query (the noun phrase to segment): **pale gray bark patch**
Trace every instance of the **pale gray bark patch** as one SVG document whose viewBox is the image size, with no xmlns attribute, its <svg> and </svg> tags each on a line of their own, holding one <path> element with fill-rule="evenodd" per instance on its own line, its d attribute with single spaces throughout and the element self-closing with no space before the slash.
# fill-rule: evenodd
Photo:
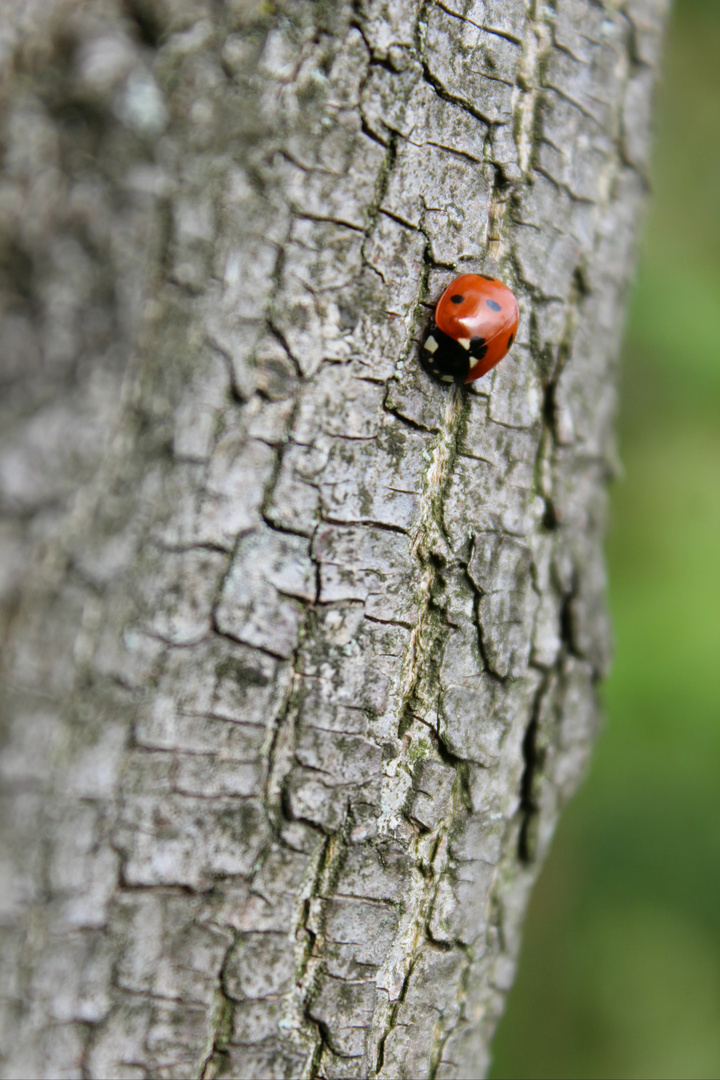
<svg viewBox="0 0 720 1080">
<path fill-rule="evenodd" d="M 0 567 L 3 657 L 2 1030 L 2 1073 L 59 1077 L 481 1077 L 514 970 L 525 903 L 561 806 L 577 787 L 598 726 L 596 687 L 610 660 L 603 557 L 607 481 L 615 467 L 616 361 L 646 181 L 650 109 L 666 1 L 544 3 L 525 0 L 360 0 L 352 6 L 292 2 L 278 15 L 261 3 L 140 0 L 30 4 L 13 1 L 2 9 L 2 42 Z M 513 352 L 488 376 L 468 389 L 433 383 L 418 366 L 418 344 L 439 291 L 461 270 L 497 273 L 517 291 L 522 316 Z"/>
</svg>

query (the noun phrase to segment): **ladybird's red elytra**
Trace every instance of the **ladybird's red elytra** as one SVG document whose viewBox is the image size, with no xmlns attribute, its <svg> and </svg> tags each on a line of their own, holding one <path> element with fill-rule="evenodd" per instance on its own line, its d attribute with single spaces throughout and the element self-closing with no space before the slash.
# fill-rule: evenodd
<svg viewBox="0 0 720 1080">
<path fill-rule="evenodd" d="M 430 372 L 444 382 L 462 381 L 469 383 L 481 377 L 494 367 L 507 353 L 515 339 L 519 317 L 519 310 L 516 298 L 509 288 L 497 279 L 485 275 L 465 274 L 455 279 L 445 290 L 436 305 L 433 324 L 423 344 L 423 360 Z"/>
</svg>

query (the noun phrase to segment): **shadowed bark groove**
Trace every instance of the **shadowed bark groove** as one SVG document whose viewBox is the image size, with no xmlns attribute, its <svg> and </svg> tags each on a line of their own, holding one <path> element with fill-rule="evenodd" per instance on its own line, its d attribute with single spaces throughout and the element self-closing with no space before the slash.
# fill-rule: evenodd
<svg viewBox="0 0 720 1080">
<path fill-rule="evenodd" d="M 609 663 L 602 546 L 613 445 L 617 352 L 646 181 L 650 109 L 666 0 L 454 0 L 272 5 L 204 0 L 10 1 L 2 11 L 0 242 L 0 642 L 2 646 L 2 1073 L 7 1076 L 325 1078 L 480 1077 L 513 972 L 526 900 L 562 804 L 577 787 L 597 728 L 596 688 Z M 431 383 L 418 364 L 418 344 L 434 300 L 457 272 L 495 272 L 516 289 L 522 314 L 516 344 L 500 366 L 470 389 Z"/>
</svg>

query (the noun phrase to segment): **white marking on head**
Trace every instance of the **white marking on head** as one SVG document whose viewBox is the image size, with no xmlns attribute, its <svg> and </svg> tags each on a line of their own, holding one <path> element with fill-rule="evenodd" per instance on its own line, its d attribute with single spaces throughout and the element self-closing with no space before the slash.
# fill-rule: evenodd
<svg viewBox="0 0 720 1080">
<path fill-rule="evenodd" d="M 438 345 L 433 336 L 429 336 L 425 342 L 424 349 L 432 354 L 433 354 L 437 351 Z"/>
<path fill-rule="evenodd" d="M 440 377 L 442 382 L 450 383 L 454 382 L 454 376 L 444 375 Z"/>
<path fill-rule="evenodd" d="M 457 341 L 465 350 L 469 350 L 470 346 L 470 339 L 466 338 L 458 338 Z"/>
</svg>

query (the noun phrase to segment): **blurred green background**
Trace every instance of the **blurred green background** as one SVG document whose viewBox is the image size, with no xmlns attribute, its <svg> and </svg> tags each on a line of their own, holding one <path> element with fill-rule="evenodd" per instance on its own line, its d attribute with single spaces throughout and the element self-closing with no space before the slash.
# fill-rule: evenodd
<svg viewBox="0 0 720 1080">
<path fill-rule="evenodd" d="M 607 723 L 585 786 L 566 810 L 531 905 L 518 978 L 495 1042 L 492 1078 L 720 1078 L 720 0 L 677 0 L 670 30 L 655 122 L 654 191 L 625 347 L 620 438 L 626 477 L 615 485 L 608 555 L 617 659 L 605 693 Z"/>
</svg>

